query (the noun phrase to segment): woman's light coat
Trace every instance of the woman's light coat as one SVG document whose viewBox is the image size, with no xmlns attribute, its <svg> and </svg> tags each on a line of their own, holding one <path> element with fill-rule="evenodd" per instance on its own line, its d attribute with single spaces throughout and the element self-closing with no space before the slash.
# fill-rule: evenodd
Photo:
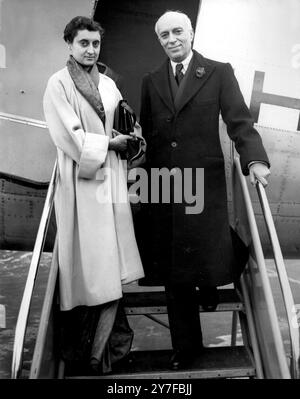
<svg viewBox="0 0 300 399">
<path fill-rule="evenodd" d="M 105 130 L 101 121 L 86 99 L 78 92 L 66 67 L 55 74 L 49 79 L 44 98 L 44 111 L 50 134 L 57 148 L 59 172 L 59 179 L 55 202 L 58 231 L 59 274 L 61 310 L 68 310 L 79 305 L 97 305 L 118 299 L 122 296 L 122 284 L 131 282 L 144 276 L 143 270 L 135 238 L 130 206 L 128 202 L 126 165 L 122 163 L 116 152 L 108 150 L 109 139 L 111 138 L 115 110 L 122 97 L 114 82 L 107 76 L 100 74 L 99 89 L 106 113 Z"/>
</svg>

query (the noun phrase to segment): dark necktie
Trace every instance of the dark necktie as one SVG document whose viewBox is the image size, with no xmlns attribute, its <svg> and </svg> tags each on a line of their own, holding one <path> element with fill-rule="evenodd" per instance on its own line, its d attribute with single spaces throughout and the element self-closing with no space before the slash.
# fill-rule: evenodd
<svg viewBox="0 0 300 399">
<path fill-rule="evenodd" d="M 184 76 L 183 71 L 182 73 L 183 65 L 182 63 L 178 63 L 180 64 L 176 64 L 176 70 L 175 79 L 178 85 L 179 86 Z"/>
</svg>

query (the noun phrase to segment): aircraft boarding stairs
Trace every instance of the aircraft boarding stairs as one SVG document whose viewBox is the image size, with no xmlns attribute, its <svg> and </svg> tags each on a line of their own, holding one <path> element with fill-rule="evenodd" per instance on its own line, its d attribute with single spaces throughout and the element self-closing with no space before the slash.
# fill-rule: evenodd
<svg viewBox="0 0 300 399">
<path fill-rule="evenodd" d="M 232 346 L 228 347 L 205 348 L 203 353 L 190 365 L 189 369 L 176 371 L 169 370 L 169 362 L 172 354 L 172 350 L 133 351 L 131 354 L 132 361 L 114 369 L 112 375 L 102 376 L 99 378 L 168 378 L 172 379 L 193 378 L 222 378 L 245 377 L 251 377 L 255 376 L 255 367 L 251 352 L 246 346 L 235 346 L 236 336 L 236 318 L 238 314 L 244 313 L 245 310 L 241 295 L 235 289 L 219 289 L 220 301 L 215 311 L 218 312 L 233 312 L 233 325 Z M 157 316 L 167 313 L 165 294 L 164 291 L 156 291 L 152 292 L 128 292 L 124 294 L 124 303 L 126 313 L 129 317 L 133 315 L 143 315 L 160 324 L 167 328 L 168 324 L 160 320 Z M 205 312 L 205 311 L 199 303 L 199 312 Z M 245 318 L 241 315 L 240 319 L 244 324 Z M 83 377 L 74 376 L 70 378 L 81 378 Z"/>
<path fill-rule="evenodd" d="M 127 362 L 125 367 L 115 367 L 112 374 L 101 376 L 79 375 L 69 374 L 64 362 L 60 360 L 58 350 L 58 311 L 59 313 L 57 282 L 58 269 L 57 254 L 57 243 L 54 248 L 35 347 L 31 364 L 29 378 L 121 378 L 177 379 L 188 378 L 299 378 L 299 335 L 298 328 L 293 327 L 294 303 L 268 203 L 264 189 L 261 184 L 257 182 L 257 190 L 273 249 L 278 279 L 282 293 L 282 301 L 285 306 L 289 330 L 289 346 L 287 355 L 281 334 L 273 296 L 266 268 L 254 214 L 245 178 L 242 174 L 238 157 L 234 158 L 232 175 L 234 214 L 238 231 L 243 239 L 250 240 L 250 256 L 248 264 L 240 280 L 239 286 L 232 289 L 219 289 L 220 301 L 215 312 L 232 312 L 232 331 L 231 346 L 205 348 L 203 354 L 187 369 L 175 371 L 169 370 L 168 365 L 171 352 L 167 350 L 151 351 L 131 351 L 133 362 Z M 12 378 L 24 378 L 23 351 L 29 310 L 39 263 L 51 214 L 57 179 L 57 170 L 55 165 L 49 187 L 36 241 L 16 328 L 12 367 Z M 154 321 L 168 327 L 158 316 L 166 313 L 165 295 L 163 291 L 146 292 L 139 289 L 138 292 L 124 292 L 124 304 L 130 323 L 130 316 L 144 315 Z M 243 341 L 243 346 L 236 345 L 236 339 L 238 318 L 240 323 Z M 199 304 L 199 311 L 204 312 L 203 308 Z"/>
</svg>

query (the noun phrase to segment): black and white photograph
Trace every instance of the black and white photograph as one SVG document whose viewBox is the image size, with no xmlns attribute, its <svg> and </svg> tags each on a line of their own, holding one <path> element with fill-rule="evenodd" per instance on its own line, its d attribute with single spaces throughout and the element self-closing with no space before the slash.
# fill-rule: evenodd
<svg viewBox="0 0 300 399">
<path fill-rule="evenodd" d="M 99 397 L 143 398 L 156 396 L 199 397 L 201 384 L 227 380 L 252 383 L 256 380 L 298 380 L 300 376 L 300 0 L 0 0 L 0 380 L 44 380 L 93 381 L 101 386 Z"/>
</svg>

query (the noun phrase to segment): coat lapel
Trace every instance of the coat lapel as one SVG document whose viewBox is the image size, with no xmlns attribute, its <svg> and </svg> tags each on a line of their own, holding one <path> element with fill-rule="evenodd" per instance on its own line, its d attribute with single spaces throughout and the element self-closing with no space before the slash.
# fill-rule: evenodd
<svg viewBox="0 0 300 399">
<path fill-rule="evenodd" d="M 175 111 L 172 95 L 169 82 L 169 70 L 168 72 L 169 65 L 169 60 L 167 59 L 165 63 L 155 72 L 152 75 L 152 81 L 157 91 L 167 107 L 174 113 Z"/>
<path fill-rule="evenodd" d="M 184 81 L 185 85 L 182 92 L 180 96 L 176 102 L 176 111 L 179 112 L 203 86 L 207 81 L 213 72 L 216 67 L 213 66 L 198 53 L 194 50 L 194 55 L 191 61 L 192 62 L 191 69 L 189 73 L 185 82 Z"/>
</svg>

